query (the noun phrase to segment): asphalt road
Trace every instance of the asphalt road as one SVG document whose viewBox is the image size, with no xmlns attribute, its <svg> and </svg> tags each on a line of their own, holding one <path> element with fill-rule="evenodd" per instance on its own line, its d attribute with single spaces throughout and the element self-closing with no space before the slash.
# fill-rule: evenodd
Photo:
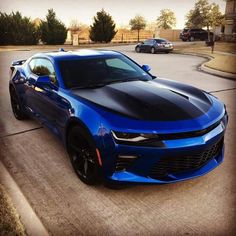
<svg viewBox="0 0 236 236">
<path fill-rule="evenodd" d="M 11 174 L 27 199 L 50 233 L 54 235 L 182 235 L 233 235 L 236 231 L 235 219 L 236 213 L 236 153 L 235 149 L 236 137 L 236 112 L 235 108 L 236 90 L 236 82 L 224 79 L 198 71 L 196 67 L 206 59 L 192 56 L 169 54 L 136 54 L 131 46 L 114 47 L 141 64 L 149 64 L 152 68 L 152 73 L 160 77 L 164 77 L 194 85 L 207 91 L 214 91 L 213 94 L 223 100 L 227 106 L 230 119 L 225 139 L 226 146 L 225 159 L 223 164 L 210 173 L 200 178 L 179 183 L 164 185 L 133 186 L 119 190 L 111 190 L 103 186 L 89 187 L 79 181 L 73 171 L 66 153 L 61 144 L 47 129 L 41 127 L 34 121 L 18 121 L 14 119 L 11 111 L 8 90 L 8 73 L 10 62 L 16 59 L 26 58 L 35 53 L 34 51 L 0 52 L 0 158 Z"/>
</svg>

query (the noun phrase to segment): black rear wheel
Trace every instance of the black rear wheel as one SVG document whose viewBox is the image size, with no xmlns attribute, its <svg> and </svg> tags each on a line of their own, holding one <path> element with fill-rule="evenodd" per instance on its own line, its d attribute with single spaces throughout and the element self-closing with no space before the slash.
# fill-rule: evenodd
<svg viewBox="0 0 236 236">
<path fill-rule="evenodd" d="M 23 108 L 18 97 L 14 88 L 12 86 L 10 89 L 10 93 L 11 105 L 13 113 L 16 119 L 21 120 L 23 120 L 27 118 L 27 116 L 23 109 Z"/>
<path fill-rule="evenodd" d="M 74 126 L 71 130 L 68 135 L 67 146 L 68 144 L 68 151 L 71 162 L 74 169 L 80 180 L 89 185 L 94 185 L 100 182 L 101 177 L 100 179 L 99 167 L 97 158 L 96 153 L 96 149 L 91 139 L 87 133 L 83 128 L 79 126 Z"/>
</svg>

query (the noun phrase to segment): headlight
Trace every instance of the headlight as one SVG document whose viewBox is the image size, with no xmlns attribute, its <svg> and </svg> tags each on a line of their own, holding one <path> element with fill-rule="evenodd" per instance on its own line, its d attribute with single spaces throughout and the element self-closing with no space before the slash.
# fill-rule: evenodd
<svg viewBox="0 0 236 236">
<path fill-rule="evenodd" d="M 151 134 L 133 133 L 119 132 L 115 131 L 111 131 L 112 135 L 116 142 L 117 143 L 132 145 L 145 146 L 152 146 L 161 147 L 165 146 L 157 134 Z"/>
<path fill-rule="evenodd" d="M 113 136 L 116 140 L 123 141 L 134 142 L 138 142 L 143 141 L 149 139 L 157 139 L 159 138 L 158 135 L 154 134 L 145 134 L 133 133 L 129 133 L 119 132 L 111 131 Z"/>
</svg>

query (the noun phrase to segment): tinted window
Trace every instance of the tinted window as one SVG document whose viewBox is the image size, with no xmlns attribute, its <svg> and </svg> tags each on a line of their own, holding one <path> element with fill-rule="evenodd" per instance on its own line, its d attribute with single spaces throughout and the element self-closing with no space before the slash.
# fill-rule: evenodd
<svg viewBox="0 0 236 236">
<path fill-rule="evenodd" d="M 168 42 L 166 40 L 162 39 L 156 39 L 155 41 L 158 43 Z"/>
<path fill-rule="evenodd" d="M 144 41 L 144 44 L 147 45 L 153 44 L 153 40 L 149 39 L 149 40 Z"/>
<path fill-rule="evenodd" d="M 39 76 L 48 75 L 50 78 L 52 82 L 52 83 L 57 84 L 56 76 L 54 68 L 52 64 L 49 60 L 41 58 L 36 58 L 38 59 L 33 59 L 30 63 L 30 67 L 33 73 Z"/>
<path fill-rule="evenodd" d="M 145 72 L 138 66 L 130 60 L 123 56 L 119 56 L 117 57 L 107 57 L 84 59 L 79 59 L 60 61 L 59 65 L 61 73 L 64 83 L 67 88 L 80 87 L 87 87 L 118 82 L 120 81 L 143 80 L 148 80 L 152 79 L 150 75 Z"/>
<path fill-rule="evenodd" d="M 112 68 L 113 67 L 115 69 L 121 69 L 126 70 L 135 71 L 135 69 L 131 67 L 131 66 L 118 58 L 112 58 L 110 59 L 106 59 L 106 65 Z"/>
</svg>

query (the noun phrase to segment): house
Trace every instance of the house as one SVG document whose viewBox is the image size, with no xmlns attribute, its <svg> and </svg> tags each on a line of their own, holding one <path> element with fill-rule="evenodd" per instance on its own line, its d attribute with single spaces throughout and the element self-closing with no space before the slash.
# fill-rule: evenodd
<svg viewBox="0 0 236 236">
<path fill-rule="evenodd" d="M 225 39 L 236 39 L 236 0 L 228 0 L 226 1 L 225 18 L 225 29 L 224 31 Z"/>
</svg>

